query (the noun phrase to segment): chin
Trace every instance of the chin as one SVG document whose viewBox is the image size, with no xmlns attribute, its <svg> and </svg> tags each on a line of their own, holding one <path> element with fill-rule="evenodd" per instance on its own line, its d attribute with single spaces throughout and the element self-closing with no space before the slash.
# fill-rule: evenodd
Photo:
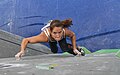
<svg viewBox="0 0 120 75">
<path fill-rule="evenodd" d="M 60 41 L 62 39 L 55 39 L 56 41 Z"/>
</svg>

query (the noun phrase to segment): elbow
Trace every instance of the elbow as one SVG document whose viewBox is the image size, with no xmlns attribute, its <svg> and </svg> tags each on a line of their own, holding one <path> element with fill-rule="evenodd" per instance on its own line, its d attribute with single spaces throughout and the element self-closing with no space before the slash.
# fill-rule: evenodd
<svg viewBox="0 0 120 75">
<path fill-rule="evenodd" d="M 28 38 L 24 38 L 22 41 L 22 42 L 29 43 L 29 39 Z"/>
<path fill-rule="evenodd" d="M 72 38 L 76 40 L 76 36 L 74 34 Z"/>
<path fill-rule="evenodd" d="M 74 32 L 71 37 L 72 38 L 76 38 L 76 36 Z"/>
</svg>

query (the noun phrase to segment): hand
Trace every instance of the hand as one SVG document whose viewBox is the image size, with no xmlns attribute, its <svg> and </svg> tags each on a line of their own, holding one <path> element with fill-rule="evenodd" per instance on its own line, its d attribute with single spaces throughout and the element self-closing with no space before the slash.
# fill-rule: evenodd
<svg viewBox="0 0 120 75">
<path fill-rule="evenodd" d="M 78 55 L 80 56 L 81 55 L 81 51 L 80 53 L 76 48 L 73 52 Z"/>
<path fill-rule="evenodd" d="M 20 60 L 23 55 L 24 57 L 25 53 L 26 52 L 21 51 L 19 52 L 15 55 L 16 60 Z"/>
</svg>

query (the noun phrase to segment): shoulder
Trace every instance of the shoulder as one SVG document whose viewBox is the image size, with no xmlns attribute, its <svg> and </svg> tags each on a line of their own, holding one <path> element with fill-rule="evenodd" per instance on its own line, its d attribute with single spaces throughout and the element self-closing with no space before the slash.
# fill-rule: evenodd
<svg viewBox="0 0 120 75">
<path fill-rule="evenodd" d="M 50 28 L 45 28 L 42 32 L 47 36 L 51 35 L 50 34 Z"/>
<path fill-rule="evenodd" d="M 64 28 L 65 32 L 65 35 L 69 37 L 71 37 L 76 34 L 71 30 L 67 28 Z"/>
<path fill-rule="evenodd" d="M 64 28 L 65 33 L 75 33 L 73 31 L 67 28 Z"/>
</svg>

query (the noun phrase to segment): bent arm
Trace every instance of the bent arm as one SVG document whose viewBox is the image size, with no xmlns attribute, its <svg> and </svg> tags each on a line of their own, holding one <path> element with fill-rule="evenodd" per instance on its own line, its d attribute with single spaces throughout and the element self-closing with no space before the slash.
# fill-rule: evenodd
<svg viewBox="0 0 120 75">
<path fill-rule="evenodd" d="M 65 31 L 66 36 L 70 37 L 71 39 L 72 44 L 73 46 L 73 50 L 74 50 L 78 49 L 76 47 L 76 38 L 75 33 L 68 29 L 65 29 L 66 33 Z"/>
</svg>

